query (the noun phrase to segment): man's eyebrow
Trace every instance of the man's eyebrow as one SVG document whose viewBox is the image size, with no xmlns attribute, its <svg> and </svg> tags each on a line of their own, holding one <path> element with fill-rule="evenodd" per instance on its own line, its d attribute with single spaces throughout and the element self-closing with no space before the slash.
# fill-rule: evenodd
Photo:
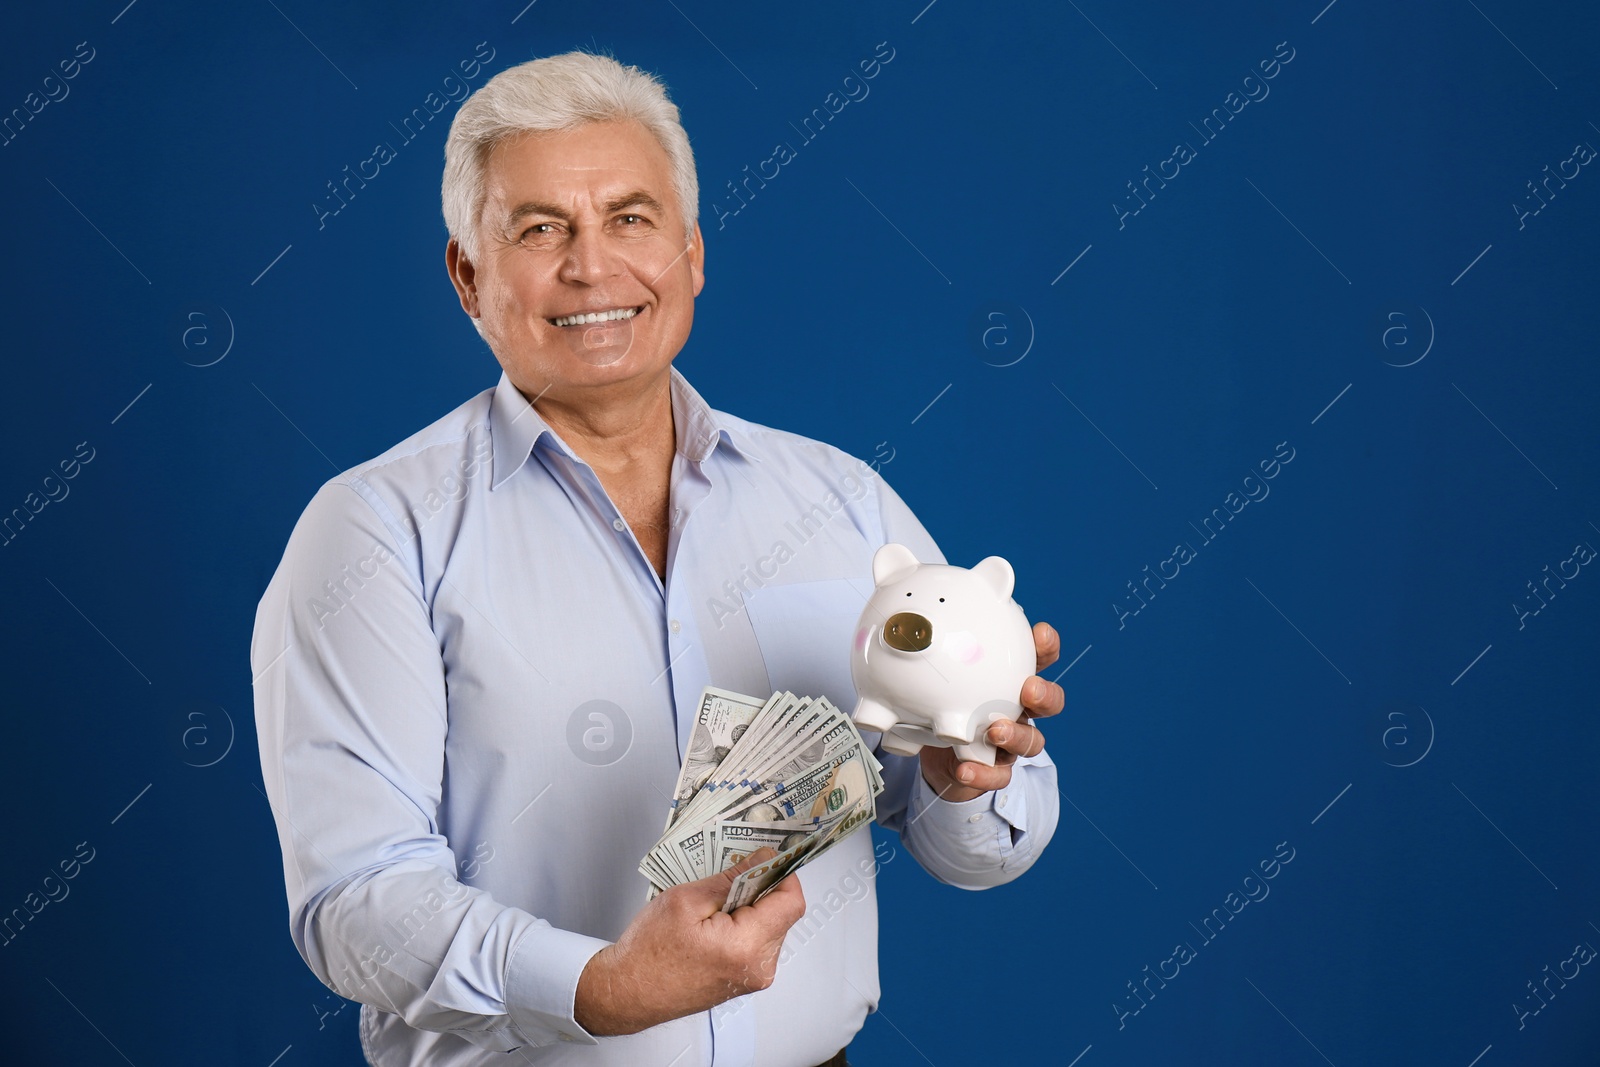
<svg viewBox="0 0 1600 1067">
<path fill-rule="evenodd" d="M 513 222 L 530 215 L 544 215 L 564 220 L 570 218 L 565 210 L 557 206 L 537 201 L 526 201 L 513 208 L 508 217 L 508 221 Z"/>
<path fill-rule="evenodd" d="M 614 214 L 628 208 L 643 207 L 660 214 L 666 213 L 664 207 L 652 196 L 644 190 L 634 190 L 619 195 L 605 202 L 603 206 L 607 215 Z M 526 201 L 517 205 L 509 214 L 508 221 L 512 223 L 531 215 L 543 215 L 569 222 L 572 218 L 565 208 L 539 201 Z"/>
<path fill-rule="evenodd" d="M 605 205 L 607 214 L 612 214 L 631 207 L 643 207 L 660 214 L 664 214 L 665 209 L 657 200 L 643 190 L 634 190 L 607 201 Z"/>
</svg>

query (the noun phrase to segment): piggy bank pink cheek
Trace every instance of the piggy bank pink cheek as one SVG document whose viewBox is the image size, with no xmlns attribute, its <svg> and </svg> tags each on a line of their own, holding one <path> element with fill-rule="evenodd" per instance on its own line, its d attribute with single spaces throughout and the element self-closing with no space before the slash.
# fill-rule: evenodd
<svg viewBox="0 0 1600 1067">
<path fill-rule="evenodd" d="M 858 630 L 855 638 L 854 645 L 855 650 L 859 651 L 865 648 L 870 630 L 870 628 L 863 627 Z"/>
<path fill-rule="evenodd" d="M 976 664 L 984 656 L 984 650 L 981 644 L 975 642 L 962 651 L 960 657 L 963 663 L 970 665 Z"/>
</svg>

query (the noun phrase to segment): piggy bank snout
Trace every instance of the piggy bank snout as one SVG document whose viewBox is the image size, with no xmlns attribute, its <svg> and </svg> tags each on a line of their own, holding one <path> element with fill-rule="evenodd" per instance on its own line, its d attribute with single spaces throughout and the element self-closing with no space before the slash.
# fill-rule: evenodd
<svg viewBox="0 0 1600 1067">
<path fill-rule="evenodd" d="M 907 652 L 921 652 L 930 647 L 933 640 L 933 623 L 924 616 L 913 612 L 900 612 L 891 616 L 886 622 L 883 629 L 883 640 L 892 648 Z"/>
</svg>

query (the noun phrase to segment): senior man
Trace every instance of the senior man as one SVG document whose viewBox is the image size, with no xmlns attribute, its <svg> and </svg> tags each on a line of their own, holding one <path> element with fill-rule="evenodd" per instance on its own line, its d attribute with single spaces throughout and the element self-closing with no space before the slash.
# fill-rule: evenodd
<svg viewBox="0 0 1600 1067">
<path fill-rule="evenodd" d="M 784 688 L 854 706 L 847 654 L 878 546 L 895 540 L 932 563 L 944 556 L 902 500 L 870 467 L 831 446 L 712 409 L 671 364 L 687 339 L 704 266 L 693 158 L 675 107 L 655 78 L 605 57 L 573 52 L 506 69 L 462 104 L 449 133 L 443 189 L 447 267 L 463 307 L 503 368 L 499 383 L 385 453 L 328 481 L 307 505 L 259 607 L 251 650 L 262 766 L 282 848 L 293 941 L 319 979 L 361 1005 L 360 1040 L 371 1064 L 844 1065 L 844 1047 L 879 1001 L 874 849 L 868 833 L 851 836 L 755 905 L 721 913 L 731 871 L 647 898 L 636 864 L 658 835 L 703 686 L 759 694 Z M 886 754 L 878 818 L 935 879 L 973 890 L 1013 880 L 1036 860 L 1057 824 L 1056 773 L 1028 716 L 990 728 L 997 765 L 958 763 L 949 748 Z M 1031 717 L 1060 711 L 1061 688 L 1035 675 L 1020 694 Z M 1039 669 L 1058 658 L 1057 635 L 1043 622 L 1034 627 Z"/>
</svg>

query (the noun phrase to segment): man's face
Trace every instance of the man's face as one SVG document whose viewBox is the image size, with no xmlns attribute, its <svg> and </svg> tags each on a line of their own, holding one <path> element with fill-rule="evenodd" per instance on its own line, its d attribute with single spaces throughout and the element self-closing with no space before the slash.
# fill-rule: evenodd
<svg viewBox="0 0 1600 1067">
<path fill-rule="evenodd" d="M 469 264 L 452 242 L 446 257 L 465 311 L 480 319 L 484 335 L 514 385 L 530 397 L 549 391 L 552 399 L 572 401 L 580 389 L 658 373 L 668 366 L 691 332 L 694 298 L 703 287 L 703 254 L 698 225 L 688 243 L 666 153 L 644 126 L 632 121 L 589 123 L 570 131 L 529 133 L 496 145 L 486 161 L 486 198 L 479 224 L 479 256 Z"/>
</svg>

